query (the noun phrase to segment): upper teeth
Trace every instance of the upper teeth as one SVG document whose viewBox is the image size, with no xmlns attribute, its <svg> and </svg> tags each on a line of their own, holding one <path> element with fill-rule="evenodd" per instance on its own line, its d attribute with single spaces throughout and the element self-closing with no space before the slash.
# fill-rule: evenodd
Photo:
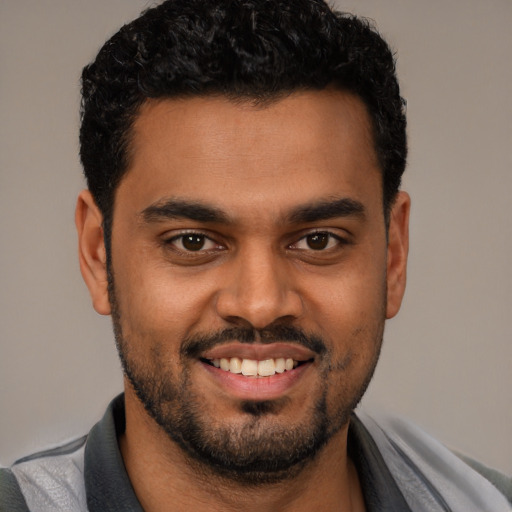
<svg viewBox="0 0 512 512">
<path fill-rule="evenodd" d="M 277 373 L 282 373 L 286 370 L 291 370 L 298 365 L 298 362 L 290 358 L 280 358 L 263 360 L 241 359 L 237 357 L 228 358 L 214 359 L 213 358 L 212 363 L 215 367 L 220 368 L 225 371 L 229 371 L 233 373 L 241 374 L 245 376 L 271 376 Z"/>
</svg>

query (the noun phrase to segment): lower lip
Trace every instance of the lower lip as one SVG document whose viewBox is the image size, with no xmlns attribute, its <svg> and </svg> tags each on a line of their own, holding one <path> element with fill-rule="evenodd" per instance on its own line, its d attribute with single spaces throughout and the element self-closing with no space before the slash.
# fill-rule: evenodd
<svg viewBox="0 0 512 512">
<path fill-rule="evenodd" d="M 292 370 L 266 377 L 248 377 L 220 369 L 203 362 L 199 362 L 203 367 L 215 380 L 221 387 L 231 395 L 236 398 L 244 400 L 253 400 L 257 401 L 277 399 L 287 394 L 291 389 L 297 385 L 299 379 L 303 378 L 312 364 L 311 362 L 304 363 Z"/>
</svg>

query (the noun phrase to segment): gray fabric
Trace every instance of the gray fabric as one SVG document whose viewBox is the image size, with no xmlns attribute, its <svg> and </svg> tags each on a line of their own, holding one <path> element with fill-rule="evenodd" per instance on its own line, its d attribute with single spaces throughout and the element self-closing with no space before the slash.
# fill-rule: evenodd
<svg viewBox="0 0 512 512">
<path fill-rule="evenodd" d="M 0 468 L 0 512 L 30 512 L 14 475 L 10 469 L 4 469 Z"/>
<path fill-rule="evenodd" d="M 405 420 L 384 416 L 377 420 L 365 414 L 360 414 L 359 417 L 372 436 L 404 496 L 414 512 L 506 512 L 512 510 L 510 503 L 492 484 L 445 447 L 422 431 Z"/>
<path fill-rule="evenodd" d="M 59 512 L 65 511 L 75 512 L 87 512 L 84 476 L 84 444 L 80 448 L 71 453 L 56 455 L 49 455 L 14 465 L 11 470 L 17 481 L 30 511 Z"/>
<path fill-rule="evenodd" d="M 494 487 L 510 488 L 511 480 L 471 460 L 469 466 L 458 457 L 417 428 L 406 422 L 395 418 L 380 418 L 376 420 L 366 414 L 359 414 L 352 419 L 349 431 L 349 455 L 357 468 L 368 512 L 506 512 L 512 510 L 504 495 Z M 0 512 L 120 512 L 143 512 L 128 478 L 118 445 L 118 439 L 125 427 L 124 398 L 121 394 L 109 406 L 102 420 L 93 428 L 88 436 L 66 446 L 23 459 L 14 465 L 11 470 L 0 470 Z"/>
<path fill-rule="evenodd" d="M 118 439 L 125 429 L 124 395 L 120 395 L 112 401 L 101 421 L 94 426 L 90 433 L 85 455 L 85 474 L 87 490 L 87 502 L 90 512 L 144 512 L 137 499 L 128 477 L 118 445 Z"/>
<path fill-rule="evenodd" d="M 15 464 L 19 464 L 33 460 L 43 458 L 49 456 L 55 456 L 60 455 L 71 454 L 82 447 L 85 443 L 87 439 L 87 436 L 83 436 L 68 443 L 64 445 L 35 453 L 17 460 L 16 460 Z"/>
<path fill-rule="evenodd" d="M 486 466 L 475 460 L 457 452 L 453 452 L 462 460 L 494 485 L 509 501 L 512 505 L 512 478 L 505 475 L 493 469 Z"/>
<path fill-rule="evenodd" d="M 357 416 L 352 415 L 348 436 L 348 455 L 356 467 L 365 501 L 366 512 L 410 512 L 411 510 L 371 436 Z"/>
</svg>

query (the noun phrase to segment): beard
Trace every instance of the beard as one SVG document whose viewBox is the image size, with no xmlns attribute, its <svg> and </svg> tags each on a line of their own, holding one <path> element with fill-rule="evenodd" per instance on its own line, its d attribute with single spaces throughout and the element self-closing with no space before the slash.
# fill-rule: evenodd
<svg viewBox="0 0 512 512">
<path fill-rule="evenodd" d="M 232 424 L 205 412 L 204 400 L 195 392 L 187 363 L 192 360 L 197 361 L 198 354 L 223 342 L 236 340 L 242 343 L 271 343 L 275 341 L 299 343 L 318 354 L 320 382 L 328 382 L 329 373 L 333 370 L 331 355 L 322 338 L 292 326 L 275 325 L 262 330 L 233 328 L 183 339 L 180 345 L 181 372 L 174 372 L 163 363 L 161 344 L 150 338 L 131 340 L 123 334 L 121 316 L 115 293 L 113 277 L 109 272 L 109 293 L 116 344 L 124 373 L 147 413 L 188 456 L 188 460 L 200 472 L 219 476 L 244 485 L 253 486 L 278 482 L 295 477 L 311 461 L 340 429 L 348 424 L 351 414 L 363 396 L 373 375 L 378 358 L 382 341 L 384 322 L 378 327 L 374 355 L 363 381 L 354 389 L 346 385 L 339 391 L 336 407 L 329 407 L 326 386 L 319 390 L 302 421 L 284 425 L 277 416 L 291 401 L 286 397 L 274 400 L 254 401 L 240 401 L 239 412 L 243 413 L 243 421 Z M 134 342 L 150 344 L 150 357 L 143 361 L 133 356 L 130 348 Z M 338 371 L 351 362 L 349 357 L 336 365 Z"/>
</svg>

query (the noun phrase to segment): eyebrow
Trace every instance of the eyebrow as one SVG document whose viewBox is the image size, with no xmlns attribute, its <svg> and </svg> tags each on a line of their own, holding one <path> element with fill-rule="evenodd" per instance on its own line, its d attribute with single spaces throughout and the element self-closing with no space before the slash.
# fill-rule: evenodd
<svg viewBox="0 0 512 512">
<path fill-rule="evenodd" d="M 170 219 L 185 219 L 207 223 L 230 223 L 229 218 L 224 212 L 217 208 L 206 204 L 197 202 L 177 199 L 168 199 L 151 205 L 146 208 L 141 212 L 141 216 L 145 222 L 149 223 L 162 221 Z"/>
<path fill-rule="evenodd" d="M 207 204 L 191 201 L 171 198 L 157 202 L 145 208 L 140 214 L 143 220 L 147 223 L 160 222 L 171 219 L 186 219 L 204 223 L 219 223 L 230 224 L 231 221 L 227 214 L 218 208 Z M 309 223 L 341 217 L 352 217 L 365 218 L 365 207 L 361 202 L 348 198 L 339 198 L 341 199 L 328 200 L 302 205 L 295 208 L 285 217 L 289 223 Z"/>
<path fill-rule="evenodd" d="M 356 200 L 349 198 L 342 198 L 329 201 L 322 201 L 297 207 L 287 216 L 290 223 L 308 223 L 331 219 L 341 217 L 356 217 L 364 220 L 366 217 L 366 210 L 363 204 Z"/>
</svg>

